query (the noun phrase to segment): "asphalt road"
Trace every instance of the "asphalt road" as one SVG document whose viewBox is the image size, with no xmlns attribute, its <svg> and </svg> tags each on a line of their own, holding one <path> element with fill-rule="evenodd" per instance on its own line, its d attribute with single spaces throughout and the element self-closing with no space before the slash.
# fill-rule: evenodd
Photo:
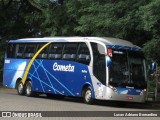
<svg viewBox="0 0 160 120">
<path fill-rule="evenodd" d="M 82 99 L 76 98 L 65 97 L 64 99 L 53 99 L 55 98 L 50 99 L 45 96 L 46 95 L 41 95 L 38 97 L 31 97 L 21 96 L 17 95 L 16 90 L 12 89 L 10 89 L 0 88 L 0 111 L 46 111 L 92 111 L 127 111 L 125 112 L 134 111 L 160 111 L 160 105 L 158 104 L 146 103 L 148 104 L 142 104 L 130 103 L 123 107 L 118 106 L 117 103 L 102 101 L 96 101 L 96 104 L 92 105 L 88 105 L 84 103 Z M 74 117 L 77 115 L 73 115 L 73 117 L 65 117 L 61 116 L 63 117 L 55 117 L 54 118 L 55 119 L 62 119 L 60 120 L 67 119 L 76 119 L 80 120 L 85 119 L 97 120 L 102 119 L 108 119 L 106 118 L 113 119 L 123 119 L 127 120 L 128 118 L 129 117 L 87 117 L 87 118 L 83 116 L 84 117 Z M 155 119 L 160 119 L 157 117 L 138 117 L 140 119 L 146 119 L 150 120 Z M 137 117 L 131 117 L 129 119 L 133 119 L 137 120 Z M 33 118 L 31 119 L 41 119 L 43 120 L 44 118 Z M 3 119 L 10 119 L 8 118 L 0 118 L 0 120 Z M 53 119 L 48 117 L 47 118 L 44 119 Z M 17 120 L 19 120 L 16 118 L 11 118 Z M 25 118 L 30 120 L 31 118 Z M 61 114 L 66 114 L 65 112 Z"/>
</svg>

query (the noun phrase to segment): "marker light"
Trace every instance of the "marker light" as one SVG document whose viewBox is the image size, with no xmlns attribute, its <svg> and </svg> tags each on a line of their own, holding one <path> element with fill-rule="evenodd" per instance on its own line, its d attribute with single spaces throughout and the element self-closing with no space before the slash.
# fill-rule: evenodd
<svg viewBox="0 0 160 120">
<path fill-rule="evenodd" d="M 113 53 L 112 49 L 108 49 L 108 56 L 112 57 L 112 53 Z"/>
</svg>

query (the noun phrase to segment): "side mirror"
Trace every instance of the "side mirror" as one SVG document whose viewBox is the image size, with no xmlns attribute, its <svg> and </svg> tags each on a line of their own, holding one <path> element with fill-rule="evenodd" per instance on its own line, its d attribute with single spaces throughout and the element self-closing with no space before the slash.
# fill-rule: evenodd
<svg viewBox="0 0 160 120">
<path fill-rule="evenodd" d="M 156 69 L 156 63 L 154 61 L 152 64 L 152 68 L 151 69 L 153 73 Z"/>
<path fill-rule="evenodd" d="M 156 63 L 154 61 L 150 66 L 148 70 L 148 74 L 153 80 L 155 76 L 157 71 L 156 70 Z"/>
<path fill-rule="evenodd" d="M 106 63 L 107 67 L 110 67 L 112 63 L 110 58 L 107 54 L 106 57 Z"/>
</svg>

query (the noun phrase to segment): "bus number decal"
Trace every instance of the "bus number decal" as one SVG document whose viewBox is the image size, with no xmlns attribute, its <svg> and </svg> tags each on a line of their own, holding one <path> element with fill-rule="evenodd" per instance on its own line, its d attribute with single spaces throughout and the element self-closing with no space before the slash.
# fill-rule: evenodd
<svg viewBox="0 0 160 120">
<path fill-rule="evenodd" d="M 5 60 L 5 63 L 10 63 L 10 60 Z"/>
</svg>

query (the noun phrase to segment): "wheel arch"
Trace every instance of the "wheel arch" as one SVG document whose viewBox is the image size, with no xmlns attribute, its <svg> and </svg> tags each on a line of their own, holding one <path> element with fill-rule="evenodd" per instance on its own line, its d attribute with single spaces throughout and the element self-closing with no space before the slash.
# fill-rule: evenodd
<svg viewBox="0 0 160 120">
<path fill-rule="evenodd" d="M 94 98 L 95 94 L 94 96 L 94 91 L 93 86 L 89 83 L 88 82 L 84 84 L 81 91 L 81 97 L 85 96 L 84 95 L 85 90 L 89 87 L 91 88 L 92 92 L 92 98 Z"/>
<path fill-rule="evenodd" d="M 17 87 L 17 83 L 20 81 L 22 81 L 22 78 L 18 78 L 16 81 L 15 88 Z M 31 81 L 33 83 L 31 78 L 27 78 L 24 84 L 24 87 L 28 81 Z"/>
</svg>

